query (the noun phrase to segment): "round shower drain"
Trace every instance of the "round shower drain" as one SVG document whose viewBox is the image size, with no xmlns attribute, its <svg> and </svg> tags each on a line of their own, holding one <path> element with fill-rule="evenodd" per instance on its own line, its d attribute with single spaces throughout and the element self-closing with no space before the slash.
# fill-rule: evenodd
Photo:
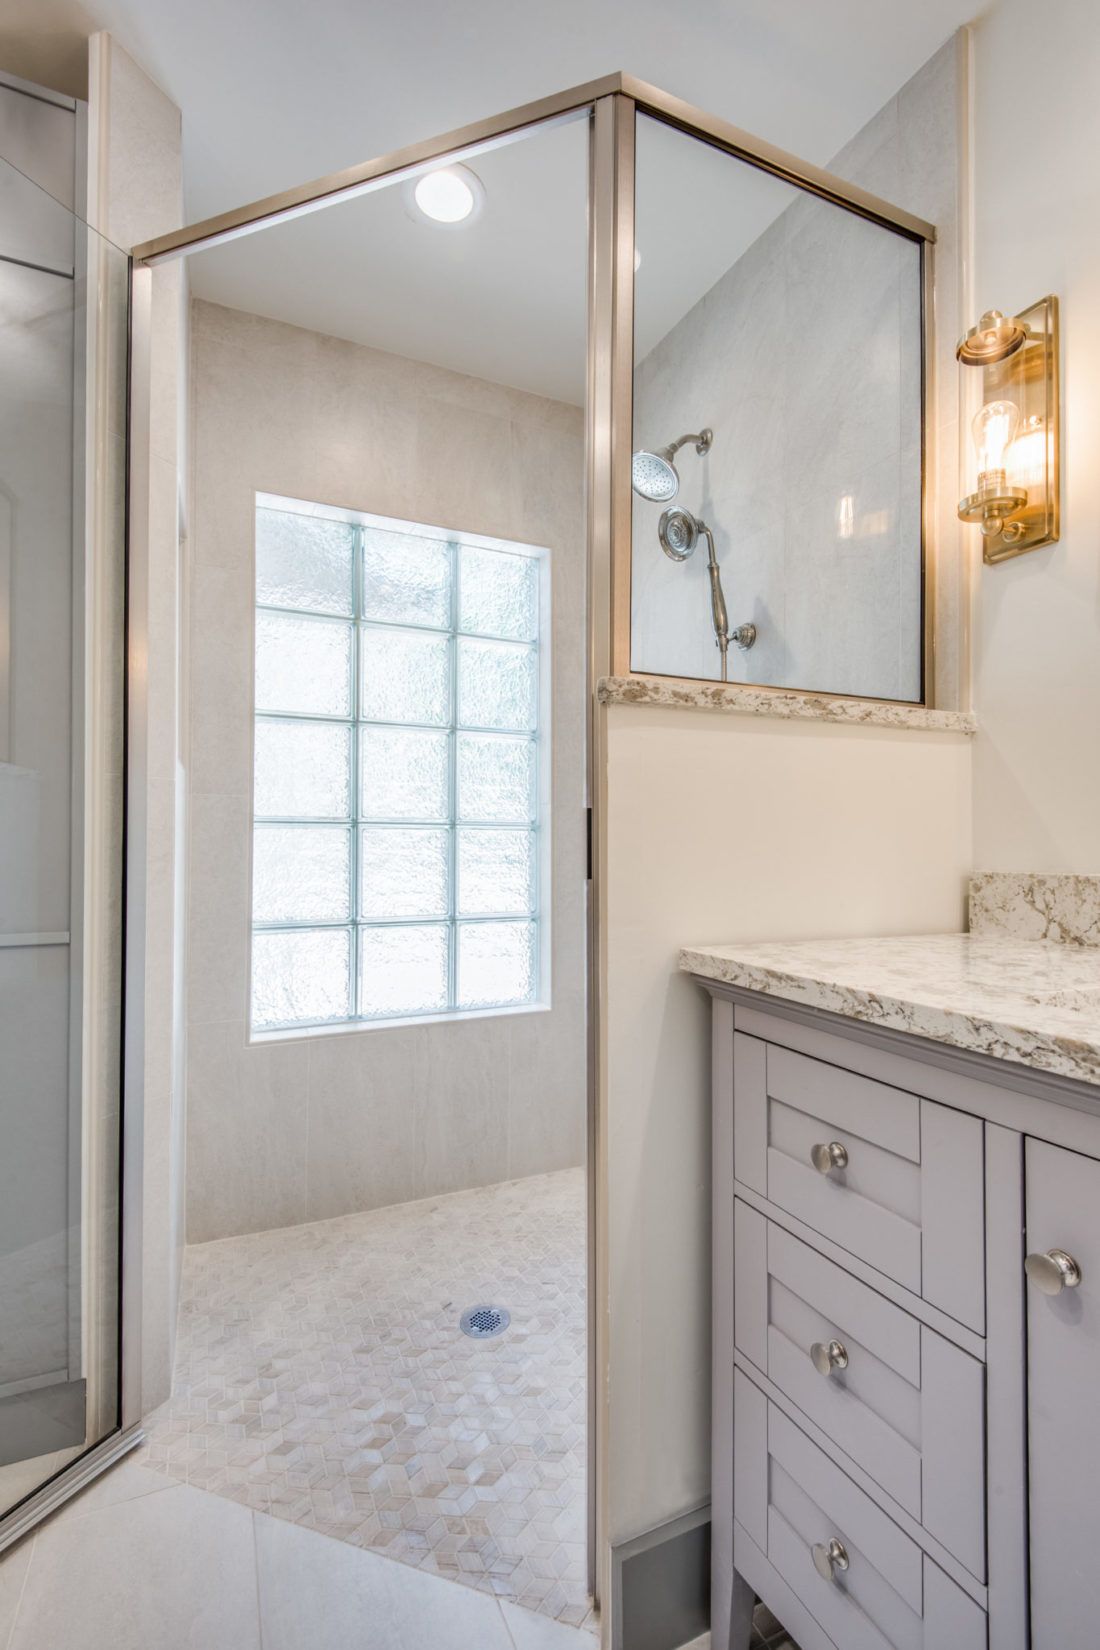
<svg viewBox="0 0 1100 1650">
<path fill-rule="evenodd" d="M 473 1338 L 489 1338 L 501 1334 L 510 1324 L 510 1312 L 505 1308 L 493 1305 L 479 1305 L 468 1309 L 461 1315 L 460 1326 L 463 1333 Z"/>
</svg>

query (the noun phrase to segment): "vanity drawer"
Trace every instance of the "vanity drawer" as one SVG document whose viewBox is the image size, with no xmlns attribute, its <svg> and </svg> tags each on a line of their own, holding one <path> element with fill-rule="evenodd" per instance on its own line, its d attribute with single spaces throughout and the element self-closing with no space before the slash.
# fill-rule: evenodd
<svg viewBox="0 0 1100 1650">
<path fill-rule="evenodd" d="M 739 1372 L 735 1372 L 734 1519 L 762 1552 L 836 1646 L 852 1650 L 983 1650 L 987 1643 L 986 1614 L 887 1515 Z"/>
<path fill-rule="evenodd" d="M 748 1205 L 735 1200 L 735 1344 L 850 1459 L 980 1580 L 985 1580 L 985 1462 L 984 1369 L 981 1363 Z"/>
<path fill-rule="evenodd" d="M 983 1125 L 979 1118 L 739 1032 L 734 1037 L 734 1177 L 816 1231 L 977 1332 L 984 1332 L 984 1228 Z"/>
</svg>

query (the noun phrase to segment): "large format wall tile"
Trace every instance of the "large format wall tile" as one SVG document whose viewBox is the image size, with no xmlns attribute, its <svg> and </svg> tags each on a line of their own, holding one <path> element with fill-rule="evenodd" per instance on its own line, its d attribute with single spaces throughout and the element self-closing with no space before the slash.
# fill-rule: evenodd
<svg viewBox="0 0 1100 1650">
<path fill-rule="evenodd" d="M 188 1238 L 189 1242 L 295 1224 L 306 1219 L 306 1178 L 308 1047 L 302 1042 L 246 1047 L 244 1022 L 240 1020 L 192 1027 L 189 1054 L 190 1092 L 187 1125 L 188 1198 Z"/>
<path fill-rule="evenodd" d="M 309 1040 L 309 1129 L 307 1155 L 307 1218 L 314 1220 L 410 1201 L 418 1195 L 417 1151 L 418 1108 L 411 1097 L 428 1091 L 428 1044 L 433 1027 L 387 1027 Z"/>
<path fill-rule="evenodd" d="M 584 970 L 584 623 L 583 416 L 580 409 L 199 300 L 192 308 L 193 498 L 191 507 L 189 1017 L 191 1032 L 188 1237 L 192 1241 L 425 1196 L 579 1162 L 584 1133 L 586 1050 L 577 1001 Z M 317 1036 L 246 1047 L 242 1019 L 247 1015 L 254 497 L 260 490 L 546 546 L 550 552 L 553 750 L 552 1008 L 526 1040 L 547 1050 L 546 1060 L 510 1065 L 519 1017 Z"/>
</svg>

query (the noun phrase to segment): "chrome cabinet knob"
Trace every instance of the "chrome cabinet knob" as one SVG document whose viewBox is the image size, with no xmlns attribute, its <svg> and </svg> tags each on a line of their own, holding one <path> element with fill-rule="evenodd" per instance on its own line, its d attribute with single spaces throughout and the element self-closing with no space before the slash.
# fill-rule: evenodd
<svg viewBox="0 0 1100 1650">
<path fill-rule="evenodd" d="M 1028 1255 L 1025 1261 L 1025 1270 L 1028 1280 L 1044 1293 L 1052 1296 L 1060 1294 L 1064 1289 L 1078 1287 L 1082 1277 L 1081 1269 L 1072 1256 L 1060 1249 L 1052 1249 L 1046 1252 Z"/>
<path fill-rule="evenodd" d="M 848 1353 L 843 1343 L 833 1340 L 828 1343 L 816 1342 L 811 1346 L 809 1355 L 816 1371 L 823 1376 L 827 1377 L 835 1371 L 847 1369 L 849 1360 Z"/>
<path fill-rule="evenodd" d="M 811 1552 L 814 1565 L 819 1575 L 826 1581 L 836 1581 L 838 1572 L 846 1572 L 849 1567 L 849 1556 L 843 1544 L 834 1536 L 827 1544 L 815 1543 L 812 1547 Z"/>
<path fill-rule="evenodd" d="M 828 1174 L 835 1169 L 840 1170 L 847 1168 L 849 1159 L 846 1147 L 841 1143 L 834 1141 L 829 1143 L 816 1143 L 811 1150 L 811 1160 L 814 1167 L 821 1174 Z"/>
</svg>

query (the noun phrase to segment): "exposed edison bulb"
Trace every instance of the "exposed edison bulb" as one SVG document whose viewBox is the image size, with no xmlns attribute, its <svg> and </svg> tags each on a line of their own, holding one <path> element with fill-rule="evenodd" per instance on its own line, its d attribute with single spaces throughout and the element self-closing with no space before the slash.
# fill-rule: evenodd
<svg viewBox="0 0 1100 1650">
<path fill-rule="evenodd" d="M 985 404 L 974 417 L 971 428 L 978 459 L 979 480 L 990 473 L 1003 472 L 1006 467 L 1006 452 L 1016 434 L 1020 419 L 1019 408 L 1012 401 L 1002 400 Z"/>
</svg>

